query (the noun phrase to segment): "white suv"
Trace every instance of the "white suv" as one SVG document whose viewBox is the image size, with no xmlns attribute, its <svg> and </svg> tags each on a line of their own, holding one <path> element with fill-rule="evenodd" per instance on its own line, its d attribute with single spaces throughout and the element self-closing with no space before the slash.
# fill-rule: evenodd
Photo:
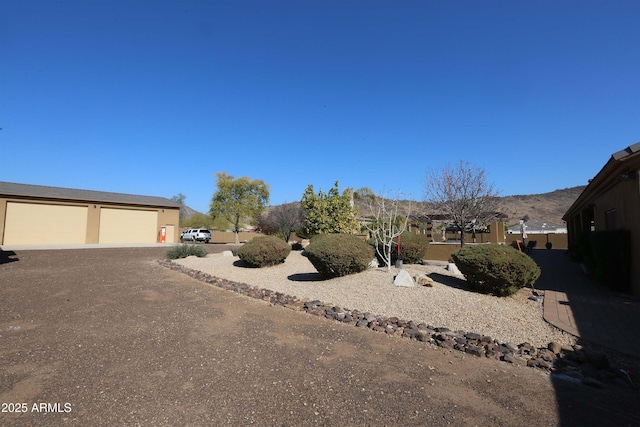
<svg viewBox="0 0 640 427">
<path fill-rule="evenodd" d="M 211 232 L 207 229 L 190 229 L 182 233 L 180 237 L 180 241 L 191 241 L 195 242 L 200 241 L 207 243 L 211 240 Z"/>
</svg>

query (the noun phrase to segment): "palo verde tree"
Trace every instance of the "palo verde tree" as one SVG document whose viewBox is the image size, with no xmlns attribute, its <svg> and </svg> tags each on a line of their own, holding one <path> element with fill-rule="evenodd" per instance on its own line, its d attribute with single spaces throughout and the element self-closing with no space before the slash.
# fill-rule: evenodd
<svg viewBox="0 0 640 427">
<path fill-rule="evenodd" d="M 461 234 L 461 246 L 465 246 L 465 232 L 476 225 L 485 224 L 495 219 L 499 206 L 498 193 L 493 183 L 488 182 L 485 170 L 466 161 L 461 161 L 456 165 L 448 165 L 437 170 L 431 170 L 426 173 L 426 179 L 424 183 L 424 199 L 426 207 L 431 211 L 443 214 L 449 220 L 450 224 L 458 228 Z"/>
<path fill-rule="evenodd" d="M 368 195 L 368 204 L 371 216 L 371 221 L 367 222 L 365 226 L 375 241 L 376 252 L 386 265 L 388 272 L 391 268 L 392 252 L 393 243 L 407 228 L 408 218 L 411 212 L 411 201 L 406 206 L 406 211 L 401 212 L 400 205 L 401 192 L 397 193 L 395 199 L 386 198 L 386 193 L 384 190 L 378 195 Z"/>
<path fill-rule="evenodd" d="M 362 201 L 366 203 L 367 203 L 376 198 L 377 196 L 373 190 L 368 187 L 362 187 L 354 191 L 354 199 L 358 201 Z"/>
<path fill-rule="evenodd" d="M 301 204 L 304 214 L 304 226 L 303 230 L 305 234 L 310 236 L 318 234 L 340 233 L 345 234 L 349 234 L 358 229 L 357 214 L 358 214 L 353 202 L 353 190 L 350 188 L 346 189 L 340 195 L 339 184 L 337 180 L 333 187 L 325 194 L 321 189 L 317 195 L 311 184 L 307 187 L 302 197 Z"/>
<path fill-rule="evenodd" d="M 261 180 L 253 180 L 248 177 L 241 177 L 236 179 L 232 176 L 224 172 L 216 173 L 217 179 L 216 185 L 217 189 L 212 198 L 209 214 L 213 218 L 223 217 L 231 223 L 235 237 L 235 242 L 239 244 L 239 238 L 238 233 L 244 221 L 248 218 L 258 219 L 269 200 L 269 187 Z"/>
</svg>

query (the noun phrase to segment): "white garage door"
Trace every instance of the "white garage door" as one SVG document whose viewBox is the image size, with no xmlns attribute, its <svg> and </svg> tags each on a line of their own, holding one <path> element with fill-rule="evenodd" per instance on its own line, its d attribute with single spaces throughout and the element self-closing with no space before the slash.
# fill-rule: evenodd
<svg viewBox="0 0 640 427">
<path fill-rule="evenodd" d="M 157 242 L 157 235 L 158 213 L 155 211 L 147 211 L 120 209 L 103 208 L 100 211 L 99 243 L 153 243 Z"/>
<path fill-rule="evenodd" d="M 8 202 L 7 207 L 5 225 L 4 244 L 8 245 L 33 244 L 82 244 L 86 243 L 87 225 L 87 206 L 67 206 Z"/>
</svg>

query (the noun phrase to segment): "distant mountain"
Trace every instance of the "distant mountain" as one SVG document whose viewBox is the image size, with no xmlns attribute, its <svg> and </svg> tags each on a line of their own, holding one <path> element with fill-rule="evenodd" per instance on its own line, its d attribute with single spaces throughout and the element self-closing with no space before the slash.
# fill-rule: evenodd
<svg viewBox="0 0 640 427">
<path fill-rule="evenodd" d="M 500 197 L 501 212 L 507 215 L 506 223 L 509 225 L 517 224 L 519 220 L 526 216 L 530 219 L 562 226 L 563 222 L 562 217 L 582 192 L 586 186 L 577 186 L 574 187 L 556 190 L 552 192 L 537 194 L 504 196 Z M 356 206 L 362 214 L 367 214 L 368 208 L 363 200 L 356 200 Z M 415 213 L 416 206 L 412 209 Z"/>
<path fill-rule="evenodd" d="M 501 197 L 502 210 L 509 218 L 510 222 L 516 221 L 522 218 L 526 215 L 532 220 L 538 220 L 563 225 L 562 217 L 587 186 L 578 186 L 574 187 L 556 190 L 552 192 L 539 194 L 525 195 L 514 195 Z"/>
<path fill-rule="evenodd" d="M 562 217 L 586 187 L 587 186 L 577 186 L 575 187 L 561 189 L 546 193 L 526 195 L 513 195 L 500 197 L 501 211 L 508 216 L 507 223 L 509 225 L 517 224 L 519 220 L 528 215 L 530 221 L 535 220 L 555 224 L 561 226 L 563 223 Z M 356 206 L 362 214 L 367 215 L 368 209 L 362 200 L 355 200 Z M 198 212 L 186 206 L 184 208 L 185 216 L 186 220 Z"/>
<path fill-rule="evenodd" d="M 187 219 L 191 218 L 194 214 L 199 213 L 199 212 L 187 206 L 183 206 L 180 208 L 181 212 L 181 216 L 183 219 Z"/>
</svg>

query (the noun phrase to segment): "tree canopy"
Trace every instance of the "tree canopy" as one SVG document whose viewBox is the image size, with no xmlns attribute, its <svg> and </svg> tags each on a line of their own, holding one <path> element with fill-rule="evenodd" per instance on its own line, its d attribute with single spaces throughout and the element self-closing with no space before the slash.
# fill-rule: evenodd
<svg viewBox="0 0 640 427">
<path fill-rule="evenodd" d="M 280 236 L 288 243 L 292 233 L 300 229 L 304 224 L 304 215 L 299 202 L 294 203 L 288 203 L 271 208 L 267 213 L 261 216 L 259 226 L 263 232 Z"/>
<path fill-rule="evenodd" d="M 236 243 L 239 243 L 239 239 L 238 234 L 244 221 L 249 218 L 257 220 L 260 216 L 265 207 L 269 202 L 269 186 L 261 180 L 253 180 L 247 176 L 234 179 L 233 175 L 229 175 L 225 172 L 216 173 L 217 179 L 216 185 L 217 189 L 213 195 L 209 213 L 213 219 L 222 217 L 228 220 L 232 225 L 235 236 Z"/>
<path fill-rule="evenodd" d="M 339 184 L 337 180 L 333 187 L 326 193 L 321 190 L 316 194 L 311 184 L 306 188 L 301 201 L 301 205 L 304 212 L 304 233 L 310 236 L 318 234 L 339 233 L 353 233 L 353 231 L 358 229 L 357 211 L 353 204 L 353 190 L 350 188 L 346 189 L 340 195 Z"/>
<path fill-rule="evenodd" d="M 488 182 L 485 170 L 466 161 L 461 161 L 455 165 L 449 165 L 436 170 L 431 170 L 426 173 L 426 179 L 424 183 L 424 201 L 429 209 L 445 215 L 450 223 L 461 231 L 461 247 L 465 244 L 464 231 L 472 228 L 477 225 L 489 222 L 495 218 L 498 213 L 499 195 L 493 183 Z"/>
</svg>

